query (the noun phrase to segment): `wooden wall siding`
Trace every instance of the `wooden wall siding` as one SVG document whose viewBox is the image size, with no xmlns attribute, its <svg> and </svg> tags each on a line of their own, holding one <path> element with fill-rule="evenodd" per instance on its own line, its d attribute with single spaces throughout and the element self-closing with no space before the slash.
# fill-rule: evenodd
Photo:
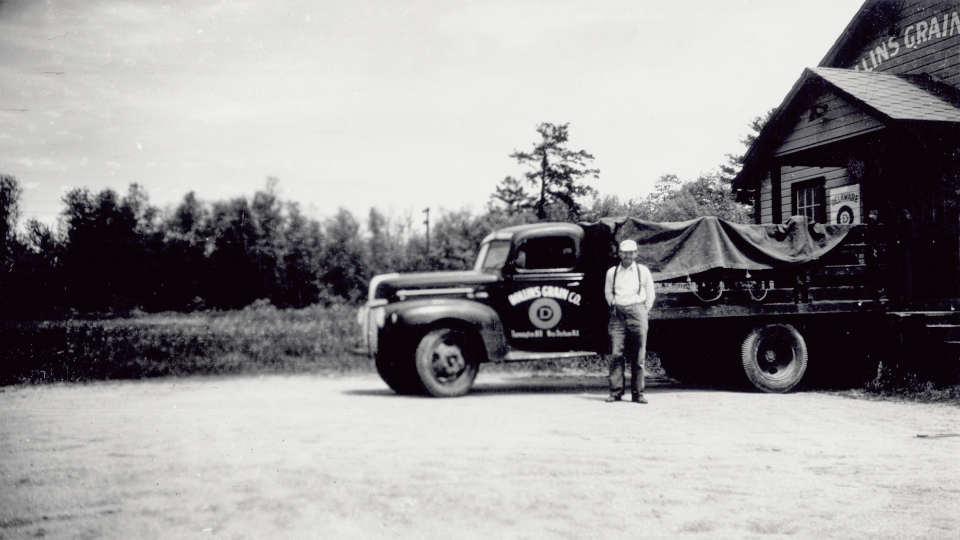
<svg viewBox="0 0 960 540">
<path fill-rule="evenodd" d="M 782 174 L 780 200 L 782 221 L 788 220 L 792 213 L 792 185 L 797 182 L 825 177 L 825 190 L 853 184 L 855 183 L 847 173 L 846 168 L 824 167 L 782 167 Z M 761 183 L 761 201 L 760 224 L 772 224 L 772 183 L 769 173 Z"/>
<path fill-rule="evenodd" d="M 809 108 L 803 111 L 789 134 L 775 152 L 775 156 L 780 156 L 826 143 L 836 141 L 882 129 L 884 125 L 855 105 L 845 100 L 832 91 L 826 91 L 811 104 L 811 108 L 816 105 L 826 106 L 825 116 L 811 120 Z"/>
<path fill-rule="evenodd" d="M 830 66 L 835 67 L 876 71 L 898 74 L 913 74 L 928 73 L 955 87 L 960 87 L 960 1 L 907 0 L 903 3 L 898 22 L 891 28 L 877 28 L 878 35 L 863 48 L 851 64 Z M 921 26 L 926 25 L 925 40 L 918 43 L 918 22 Z M 940 36 L 930 32 L 932 19 L 936 19 Z M 888 34 L 892 30 L 896 35 Z"/>
</svg>

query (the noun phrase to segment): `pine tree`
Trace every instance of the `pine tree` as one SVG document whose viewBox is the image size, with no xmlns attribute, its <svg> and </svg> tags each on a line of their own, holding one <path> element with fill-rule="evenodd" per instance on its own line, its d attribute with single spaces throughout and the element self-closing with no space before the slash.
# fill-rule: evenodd
<svg viewBox="0 0 960 540">
<path fill-rule="evenodd" d="M 578 199 L 597 194 L 596 190 L 590 186 L 580 183 L 584 177 L 598 178 L 600 170 L 587 168 L 587 163 L 593 160 L 594 156 L 584 150 L 574 151 L 565 148 L 569 138 L 568 129 L 569 124 L 556 125 L 548 123 L 542 123 L 535 128 L 542 138 L 539 143 L 535 143 L 532 151 L 524 152 L 516 151 L 509 156 L 531 169 L 523 175 L 539 192 L 533 196 L 533 207 L 538 219 L 546 219 L 550 205 L 561 205 L 570 219 L 578 219 L 581 209 Z"/>
</svg>

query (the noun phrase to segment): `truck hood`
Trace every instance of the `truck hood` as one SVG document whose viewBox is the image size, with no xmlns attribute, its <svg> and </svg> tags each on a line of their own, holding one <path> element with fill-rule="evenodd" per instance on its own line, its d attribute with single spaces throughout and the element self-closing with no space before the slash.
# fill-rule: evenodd
<svg viewBox="0 0 960 540">
<path fill-rule="evenodd" d="M 371 281 L 370 288 L 370 300 L 379 299 L 394 300 L 403 297 L 445 295 L 460 295 L 471 294 L 477 288 L 487 284 L 499 281 L 499 277 L 494 274 L 472 271 L 449 271 L 445 272 L 430 272 L 376 275 Z"/>
</svg>

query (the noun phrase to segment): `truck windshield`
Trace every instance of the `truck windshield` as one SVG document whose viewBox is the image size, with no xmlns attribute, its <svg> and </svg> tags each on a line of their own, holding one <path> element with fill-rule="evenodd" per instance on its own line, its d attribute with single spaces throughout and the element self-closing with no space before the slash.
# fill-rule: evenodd
<svg viewBox="0 0 960 540">
<path fill-rule="evenodd" d="M 474 269 L 477 271 L 497 271 L 502 268 L 508 256 L 511 244 L 509 240 L 493 240 L 482 245 L 478 254 Z"/>
</svg>

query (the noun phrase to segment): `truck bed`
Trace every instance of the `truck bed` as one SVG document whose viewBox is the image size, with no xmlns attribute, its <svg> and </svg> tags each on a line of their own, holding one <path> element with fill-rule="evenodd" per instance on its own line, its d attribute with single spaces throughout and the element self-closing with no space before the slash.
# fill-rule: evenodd
<svg viewBox="0 0 960 540">
<path fill-rule="evenodd" d="M 841 245 L 822 258 L 800 265 L 753 272 L 720 269 L 657 283 L 657 300 L 650 316 L 655 319 L 673 319 L 762 316 L 805 314 L 871 312 L 882 311 L 887 303 L 884 287 L 878 276 L 883 275 L 881 250 L 865 226 L 854 228 Z"/>
</svg>

